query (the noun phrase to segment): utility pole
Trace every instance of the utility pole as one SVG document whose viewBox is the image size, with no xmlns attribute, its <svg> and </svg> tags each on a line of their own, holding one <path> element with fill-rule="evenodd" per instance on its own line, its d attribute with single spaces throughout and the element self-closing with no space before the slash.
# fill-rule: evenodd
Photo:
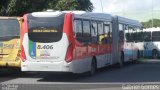
<svg viewBox="0 0 160 90">
<path fill-rule="evenodd" d="M 103 9 L 102 0 L 100 0 L 101 4 L 101 9 L 103 14 Z"/>
<path fill-rule="evenodd" d="M 153 18 L 153 0 L 152 1 L 152 29 L 153 27 L 153 23 L 154 25 Z"/>
</svg>

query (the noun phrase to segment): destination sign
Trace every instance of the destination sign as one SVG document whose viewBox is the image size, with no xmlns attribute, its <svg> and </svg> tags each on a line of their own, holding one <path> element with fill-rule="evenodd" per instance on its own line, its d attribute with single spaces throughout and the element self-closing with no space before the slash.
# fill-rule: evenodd
<svg viewBox="0 0 160 90">
<path fill-rule="evenodd" d="M 45 29 L 34 29 L 33 32 L 36 33 L 44 33 L 55 32 L 59 32 L 57 30 L 51 29 L 52 30 L 48 29 L 43 30 Z"/>
</svg>

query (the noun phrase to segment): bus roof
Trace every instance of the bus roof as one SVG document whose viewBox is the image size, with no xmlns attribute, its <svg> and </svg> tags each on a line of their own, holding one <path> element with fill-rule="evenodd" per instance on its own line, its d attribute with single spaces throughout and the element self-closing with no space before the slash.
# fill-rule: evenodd
<svg viewBox="0 0 160 90">
<path fill-rule="evenodd" d="M 135 26 L 142 27 L 142 25 L 139 21 L 126 18 L 118 16 L 115 16 L 119 18 L 118 19 L 119 23 L 131 25 Z"/>
<path fill-rule="evenodd" d="M 82 11 L 46 11 L 44 12 L 35 12 L 31 13 L 33 16 L 38 17 L 54 17 L 58 16 L 62 14 L 71 13 L 73 13 L 74 17 L 77 18 L 90 19 L 94 18 L 94 20 L 98 19 L 96 20 L 101 20 L 105 21 L 103 20 L 112 21 L 112 16 L 108 14 L 101 13 L 97 13 Z"/>
<path fill-rule="evenodd" d="M 72 13 L 74 16 L 74 18 L 77 18 L 90 19 L 105 21 L 112 21 L 112 19 L 113 17 L 117 17 L 119 22 L 119 23 L 126 24 L 138 27 L 142 27 L 142 25 L 139 21 L 126 18 L 118 16 L 112 16 L 112 15 L 104 13 L 97 13 L 91 12 L 81 11 L 75 10 L 77 11 L 60 11 L 48 10 L 50 11 L 40 12 L 35 12 L 31 13 L 33 16 L 38 17 L 54 17 L 64 14 L 68 13 Z"/>
<path fill-rule="evenodd" d="M 85 13 L 77 13 L 79 14 L 75 13 L 74 14 L 75 18 L 83 18 L 90 19 L 99 20 L 108 21 L 112 21 L 112 16 L 110 14 L 100 13 L 87 12 Z"/>
</svg>

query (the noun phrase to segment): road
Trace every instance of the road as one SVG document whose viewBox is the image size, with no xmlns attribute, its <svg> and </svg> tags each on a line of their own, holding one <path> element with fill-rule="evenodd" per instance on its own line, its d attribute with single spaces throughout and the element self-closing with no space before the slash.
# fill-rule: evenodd
<svg viewBox="0 0 160 90">
<path fill-rule="evenodd" d="M 122 89 L 123 85 L 129 84 L 133 85 L 138 84 L 142 85 L 145 84 L 154 84 L 159 85 L 159 90 L 160 88 L 160 60 L 151 60 L 150 58 L 150 60 L 138 62 L 139 63 L 126 63 L 125 67 L 119 68 L 116 65 L 108 67 L 101 69 L 99 69 L 95 75 L 91 77 L 90 77 L 85 74 L 79 74 L 81 75 L 59 73 L 39 72 L 19 73 L 2 73 L 1 71 L 0 81 L 0 85 L 1 83 L 0 89 L 6 90 L 6 87 L 15 88 L 17 88 L 14 90 L 22 90 L 20 89 L 27 90 L 53 90 L 72 90 L 70 89 L 75 90 L 75 89 L 82 90 L 104 90 L 108 89 L 117 90 Z"/>
</svg>

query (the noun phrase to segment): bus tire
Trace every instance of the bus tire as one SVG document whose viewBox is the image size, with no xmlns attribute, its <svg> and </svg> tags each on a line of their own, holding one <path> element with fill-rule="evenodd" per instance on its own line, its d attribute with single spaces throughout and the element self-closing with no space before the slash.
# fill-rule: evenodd
<svg viewBox="0 0 160 90">
<path fill-rule="evenodd" d="M 96 72 L 97 66 L 96 60 L 97 59 L 93 58 L 91 63 L 91 67 L 89 72 L 89 76 L 93 76 Z"/>
<path fill-rule="evenodd" d="M 119 65 L 121 66 L 119 67 L 123 67 L 124 65 L 124 52 L 122 51 L 121 53 Z"/>
<path fill-rule="evenodd" d="M 157 59 L 159 56 L 158 52 L 155 48 L 153 51 L 152 49 L 152 59 Z"/>
</svg>

